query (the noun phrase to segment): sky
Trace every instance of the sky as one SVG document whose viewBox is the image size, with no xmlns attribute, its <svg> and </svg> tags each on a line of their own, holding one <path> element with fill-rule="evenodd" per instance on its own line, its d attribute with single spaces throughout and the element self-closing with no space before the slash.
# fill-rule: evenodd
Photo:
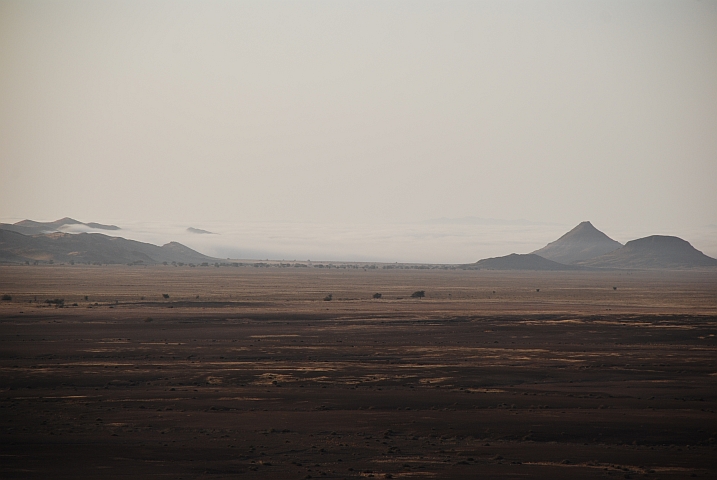
<svg viewBox="0 0 717 480">
<path fill-rule="evenodd" d="M 268 255 L 321 254 L 320 244 L 329 256 L 423 261 L 475 257 L 492 249 L 470 248 L 470 242 L 498 242 L 504 232 L 506 249 L 523 234 L 531 246 L 586 219 L 622 242 L 644 233 L 681 235 L 717 256 L 717 1 L 538 1 L 532 2 L 386 1 L 236 2 L 210 1 L 0 1 L 0 221 L 51 220 L 68 216 L 87 222 L 162 226 L 222 229 L 238 249 L 259 253 L 262 231 L 282 237 L 282 247 L 261 250 Z M 432 219 L 465 217 L 530 221 L 544 229 L 527 229 L 425 223 Z M 461 245 L 437 242 L 411 244 L 412 229 L 441 237 L 469 236 Z M 241 245 L 242 233 L 251 231 L 253 246 Z M 353 232 L 350 241 L 340 235 L 331 243 L 331 232 Z M 313 235 L 323 241 L 307 251 Z"/>
</svg>

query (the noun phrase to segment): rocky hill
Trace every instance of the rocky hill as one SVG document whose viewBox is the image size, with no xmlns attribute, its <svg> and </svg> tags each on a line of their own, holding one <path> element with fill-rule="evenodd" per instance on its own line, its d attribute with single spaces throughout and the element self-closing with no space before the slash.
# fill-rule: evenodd
<svg viewBox="0 0 717 480">
<path fill-rule="evenodd" d="M 51 222 L 39 222 L 31 220 L 23 220 L 13 224 L 0 223 L 0 229 L 12 231 L 26 235 L 33 235 L 50 233 L 62 231 L 62 227 L 73 225 L 83 225 L 93 229 L 113 231 L 120 230 L 120 227 L 113 225 L 106 225 L 94 222 L 84 223 L 68 217 Z"/>
<path fill-rule="evenodd" d="M 654 235 L 630 241 L 622 248 L 596 258 L 581 262 L 580 265 L 603 268 L 669 269 L 680 268 L 709 267 L 717 266 L 717 260 L 706 255 L 696 249 L 688 242 L 678 237 L 672 236 Z"/>
<path fill-rule="evenodd" d="M 0 229 L 0 263 L 19 263 L 39 261 L 45 262 L 66 263 L 74 262 L 83 263 L 124 264 L 154 264 L 166 262 L 199 263 L 217 261 L 217 259 L 204 255 L 176 242 L 171 242 L 160 247 L 152 244 L 96 233 L 82 233 L 76 234 L 58 233 L 26 235 L 10 230 Z"/>
<path fill-rule="evenodd" d="M 573 264 L 592 259 L 621 248 L 622 244 L 612 239 L 602 232 L 597 229 L 588 221 L 584 221 L 555 241 L 531 253 L 539 255 L 544 258 L 565 264 Z"/>
<path fill-rule="evenodd" d="M 576 270 L 581 268 L 579 267 L 570 265 L 566 265 L 547 259 L 535 254 L 516 254 L 514 253 L 506 256 L 490 258 L 484 259 L 470 265 L 470 268 L 492 270 L 551 270 L 555 271 L 562 270 Z"/>
</svg>

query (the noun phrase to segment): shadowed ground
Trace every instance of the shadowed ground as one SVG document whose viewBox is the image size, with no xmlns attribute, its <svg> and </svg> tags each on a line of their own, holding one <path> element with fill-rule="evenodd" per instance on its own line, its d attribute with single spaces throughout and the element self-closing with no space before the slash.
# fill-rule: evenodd
<svg viewBox="0 0 717 480">
<path fill-rule="evenodd" d="M 717 473 L 717 274 L 708 271 L 639 273 L 334 270 L 262 268 L 0 267 L 0 291 L 13 296 L 0 304 L 0 475 L 4 478 L 60 478 L 129 476 L 173 478 L 666 478 L 713 478 Z M 65 309 L 42 302 L 63 297 Z M 426 290 L 426 299 L 408 298 L 417 289 Z M 332 302 L 320 300 L 332 292 Z"/>
</svg>

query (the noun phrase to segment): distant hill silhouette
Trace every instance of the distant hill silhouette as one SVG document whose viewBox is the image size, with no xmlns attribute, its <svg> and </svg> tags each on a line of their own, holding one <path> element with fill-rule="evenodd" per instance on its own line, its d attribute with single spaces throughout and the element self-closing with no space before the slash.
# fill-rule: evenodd
<svg viewBox="0 0 717 480">
<path fill-rule="evenodd" d="M 192 227 L 188 227 L 186 230 L 188 231 L 186 232 L 197 234 L 210 234 L 214 235 L 214 233 L 209 231 Z"/>
<path fill-rule="evenodd" d="M 94 229 L 107 230 L 120 230 L 120 227 L 113 225 L 106 225 L 94 222 L 84 223 L 68 217 L 51 222 L 39 222 L 31 220 L 23 220 L 13 224 L 0 223 L 0 229 L 12 231 L 26 235 L 32 235 L 56 232 L 62 230 L 62 227 L 70 225 L 83 225 Z"/>
<path fill-rule="evenodd" d="M 204 255 L 176 242 L 171 242 L 160 247 L 155 245 L 97 233 L 82 233 L 76 234 L 60 233 L 40 234 L 31 236 L 0 228 L 0 262 L 9 263 L 21 263 L 27 261 L 52 261 L 60 263 L 68 263 L 72 261 L 84 263 L 121 264 L 134 263 L 153 264 L 165 262 L 200 263 L 218 260 Z"/>
<path fill-rule="evenodd" d="M 555 271 L 562 270 L 577 270 L 581 267 L 566 265 L 547 259 L 535 254 L 516 254 L 514 253 L 506 256 L 483 259 L 470 266 L 477 269 L 498 270 L 551 270 Z"/>
<path fill-rule="evenodd" d="M 532 252 L 544 258 L 565 264 L 573 264 L 595 258 L 618 249 L 623 245 L 612 239 L 602 232 L 597 229 L 588 221 L 584 221 L 555 241 L 540 249 Z"/>
<path fill-rule="evenodd" d="M 717 266 L 717 260 L 706 255 L 696 249 L 688 242 L 678 237 L 654 235 L 630 241 L 623 247 L 610 253 L 579 263 L 587 266 L 603 268 L 653 268 L 660 269 L 706 267 Z"/>
</svg>

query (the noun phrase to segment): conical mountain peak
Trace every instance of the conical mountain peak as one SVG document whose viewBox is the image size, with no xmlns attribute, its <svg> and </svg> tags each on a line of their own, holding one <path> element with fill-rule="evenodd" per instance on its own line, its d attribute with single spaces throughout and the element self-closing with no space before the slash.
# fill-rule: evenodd
<svg viewBox="0 0 717 480">
<path fill-rule="evenodd" d="M 593 226 L 590 221 L 583 221 L 571 230 L 558 239 L 559 240 L 570 238 L 580 237 L 587 238 L 592 238 L 609 239 L 609 237 L 605 234 Z"/>
<path fill-rule="evenodd" d="M 531 252 L 543 257 L 560 263 L 571 264 L 591 259 L 613 251 L 621 247 L 623 245 L 612 239 L 596 228 L 588 221 L 583 221 L 574 228 L 562 236 L 557 240 L 538 250 Z"/>
</svg>

